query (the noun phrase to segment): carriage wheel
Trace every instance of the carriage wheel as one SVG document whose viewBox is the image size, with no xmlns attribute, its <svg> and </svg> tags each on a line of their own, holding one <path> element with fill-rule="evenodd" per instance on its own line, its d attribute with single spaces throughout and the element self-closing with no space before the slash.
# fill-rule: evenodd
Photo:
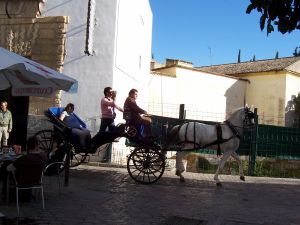
<svg viewBox="0 0 300 225">
<path fill-rule="evenodd" d="M 70 167 L 75 167 L 81 164 L 86 161 L 86 160 L 88 157 L 88 153 L 76 153 L 75 149 L 72 144 L 72 147 L 70 153 Z M 65 159 L 64 160 L 65 162 Z"/>
<path fill-rule="evenodd" d="M 50 153 L 53 147 L 53 138 L 54 134 L 58 133 L 58 135 L 62 135 L 61 134 L 52 130 L 42 130 L 38 132 L 34 135 L 37 137 L 39 144 L 39 148 L 45 152 L 46 152 L 47 156 Z"/>
<path fill-rule="evenodd" d="M 53 147 L 53 141 L 54 141 L 53 137 L 56 135 L 60 135 L 64 141 L 63 135 L 59 132 L 52 130 L 42 130 L 38 132 L 34 135 L 38 138 L 39 144 L 39 148 L 44 151 L 45 151 L 47 155 L 52 151 Z M 86 159 L 87 155 L 86 153 L 82 154 L 78 154 L 75 152 L 75 148 L 71 145 L 70 158 L 70 167 L 74 167 L 80 165 Z M 66 160 L 66 153 L 63 160 L 64 164 Z M 64 170 L 64 166 L 61 166 L 60 171 L 62 171 Z"/>
<path fill-rule="evenodd" d="M 165 168 L 165 158 L 158 150 L 154 150 L 150 148 L 135 148 L 135 149 L 129 156 L 127 162 L 127 169 L 129 174 L 132 179 L 139 183 L 146 184 L 150 184 L 154 183 L 160 179 L 164 172 Z"/>
</svg>

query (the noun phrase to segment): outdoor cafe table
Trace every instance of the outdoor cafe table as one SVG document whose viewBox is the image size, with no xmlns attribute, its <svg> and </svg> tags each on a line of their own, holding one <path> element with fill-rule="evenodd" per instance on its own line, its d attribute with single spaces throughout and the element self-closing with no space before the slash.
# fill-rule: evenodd
<svg viewBox="0 0 300 225">
<path fill-rule="evenodd" d="M 0 164 L 2 162 L 9 161 L 13 162 L 14 161 L 20 156 L 18 155 L 12 155 L 4 154 L 0 154 Z"/>
</svg>

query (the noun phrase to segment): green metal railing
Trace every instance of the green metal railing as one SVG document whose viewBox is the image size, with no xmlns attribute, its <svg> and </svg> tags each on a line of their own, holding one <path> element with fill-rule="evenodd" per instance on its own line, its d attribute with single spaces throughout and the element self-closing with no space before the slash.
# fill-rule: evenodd
<svg viewBox="0 0 300 225">
<path fill-rule="evenodd" d="M 239 155 L 248 157 L 248 165 L 246 169 L 248 171 L 248 175 L 253 175 L 260 174 L 259 170 L 262 166 L 261 159 L 265 159 L 267 158 L 272 161 L 280 162 L 284 161 L 285 164 L 292 164 L 293 166 L 298 168 L 297 160 L 300 160 L 300 128 L 291 128 L 268 125 L 257 125 L 258 117 L 256 113 L 256 125 L 254 129 L 246 131 L 241 139 L 241 143 L 237 152 Z M 163 146 L 166 138 L 166 134 L 170 131 L 173 126 L 182 124 L 189 121 L 195 121 L 195 120 L 188 120 L 181 118 L 182 119 L 158 116 L 152 116 L 152 128 L 154 133 L 160 136 L 159 143 Z M 198 149 L 194 152 L 205 154 L 217 154 L 216 150 L 208 149 Z M 216 124 L 216 122 L 208 121 L 201 121 L 197 120 L 197 122 L 200 122 L 208 124 Z M 272 175 L 273 167 L 270 167 L 267 175 Z M 171 146 L 170 150 L 174 150 L 178 149 L 178 146 Z M 286 169 L 281 166 L 282 174 L 284 174 Z M 258 158 L 260 161 L 258 164 Z"/>
<path fill-rule="evenodd" d="M 257 125 L 254 129 L 250 131 L 246 131 L 242 137 L 240 147 L 238 151 L 239 155 L 249 155 L 255 153 L 256 156 L 265 157 L 269 157 L 281 159 L 294 160 L 300 160 L 300 128 L 291 128 L 281 127 L 269 125 Z M 189 120 L 166 117 L 158 116 L 152 116 L 152 129 L 155 134 L 161 137 L 159 141 L 163 146 L 165 139 L 165 133 L 170 131 L 172 127 L 194 120 Z M 216 151 L 209 151 L 209 149 L 204 149 L 202 150 L 195 150 L 197 151 L 214 154 Z M 196 121 L 208 124 L 216 124 L 215 122 L 207 121 Z"/>
</svg>

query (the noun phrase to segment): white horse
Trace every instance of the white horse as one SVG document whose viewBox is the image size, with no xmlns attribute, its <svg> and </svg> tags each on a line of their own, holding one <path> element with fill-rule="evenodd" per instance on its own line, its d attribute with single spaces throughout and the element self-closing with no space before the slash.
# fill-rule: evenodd
<svg viewBox="0 0 300 225">
<path fill-rule="evenodd" d="M 223 153 L 221 160 L 219 162 L 214 178 L 218 187 L 222 185 L 218 177 L 230 155 L 238 162 L 240 179 L 246 181 L 243 172 L 242 163 L 240 158 L 236 151 L 239 147 L 241 138 L 245 128 L 253 127 L 254 123 L 254 113 L 247 107 L 242 107 L 233 112 L 224 123 L 213 125 L 209 125 L 197 122 L 189 122 L 185 123 L 181 126 L 177 125 L 172 128 L 168 135 L 164 149 L 168 149 L 169 144 L 180 144 L 181 148 L 176 155 L 176 175 L 180 177 L 180 181 L 184 182 L 185 180 L 182 174 L 185 171 L 183 161 L 183 157 L 192 150 L 209 147 L 209 149 L 218 149 L 218 154 Z"/>
</svg>

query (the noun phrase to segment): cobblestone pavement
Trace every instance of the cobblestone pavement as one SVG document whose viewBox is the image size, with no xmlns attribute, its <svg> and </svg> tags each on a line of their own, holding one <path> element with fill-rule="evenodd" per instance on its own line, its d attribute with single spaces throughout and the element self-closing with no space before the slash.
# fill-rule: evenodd
<svg viewBox="0 0 300 225">
<path fill-rule="evenodd" d="M 106 167 L 80 166 L 70 170 L 70 179 L 68 188 L 64 186 L 60 194 L 58 190 L 58 186 L 54 178 L 45 177 L 45 210 L 42 210 L 40 201 L 21 204 L 21 218 L 19 224 L 50 225 L 152 225 L 277 225 L 300 225 L 300 180 L 294 179 L 281 179 L 246 177 L 246 182 L 240 181 L 237 176 L 220 175 L 220 179 L 223 183 L 223 187 L 217 187 L 213 181 L 213 175 L 196 173 L 185 173 L 186 183 L 180 183 L 174 172 L 167 171 L 157 183 L 150 185 L 136 184 L 129 176 L 126 169 L 122 168 Z M 2 224 L 14 224 L 6 221 L 12 221 L 16 214 L 15 203 L 6 204 L 0 201 L 0 210 L 8 219 L 2 220 Z M 22 218 L 32 219 L 32 221 L 22 223 Z"/>
</svg>

